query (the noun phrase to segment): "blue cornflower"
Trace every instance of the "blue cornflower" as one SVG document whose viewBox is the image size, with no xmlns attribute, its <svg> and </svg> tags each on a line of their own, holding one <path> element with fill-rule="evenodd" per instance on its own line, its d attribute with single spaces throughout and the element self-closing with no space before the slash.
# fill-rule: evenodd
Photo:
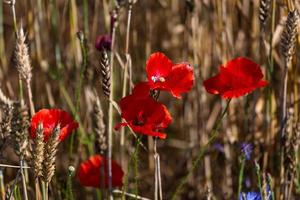
<svg viewBox="0 0 300 200">
<path fill-rule="evenodd" d="M 239 200 L 262 200 L 261 196 L 259 192 L 247 192 L 245 193 L 241 193 L 239 197 Z"/>
<path fill-rule="evenodd" d="M 253 150 L 253 148 L 252 144 L 246 143 L 242 143 L 242 147 L 241 150 L 244 155 L 246 159 L 246 160 L 250 160 L 251 159 L 251 155 Z"/>
</svg>

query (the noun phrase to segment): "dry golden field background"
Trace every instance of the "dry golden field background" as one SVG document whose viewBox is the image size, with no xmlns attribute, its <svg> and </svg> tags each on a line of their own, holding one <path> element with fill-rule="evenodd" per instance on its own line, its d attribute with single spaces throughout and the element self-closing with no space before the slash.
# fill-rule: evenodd
<svg viewBox="0 0 300 200">
<path fill-rule="evenodd" d="M 109 101 L 102 88 L 103 54 L 94 47 L 98 36 L 113 33 L 113 46 L 107 55 L 112 67 L 106 68 L 112 76 L 113 92 L 112 100 L 117 103 L 130 92 L 136 83 L 147 80 L 145 69 L 147 60 L 153 52 L 163 52 L 175 63 L 186 61 L 193 67 L 195 80 L 192 89 L 179 100 L 164 92 L 159 95 L 159 99 L 169 110 L 174 120 L 165 131 L 167 135 L 166 140 L 157 140 L 157 148 L 160 158 L 160 168 L 163 199 L 240 199 L 240 192 L 262 192 L 257 199 L 300 199 L 299 131 L 299 53 L 298 48 L 300 39 L 298 35 L 300 1 L 294 0 L 96 0 L 0 0 L 0 82 L 1 92 L 0 175 L 0 194 L 3 199 L 13 190 L 11 199 L 24 199 L 24 187 L 26 186 L 28 199 L 38 199 L 33 174 L 32 157 L 17 152 L 21 150 L 30 151 L 35 141 L 29 138 L 25 148 L 20 150 L 20 142 L 13 139 L 19 137 L 24 143 L 24 135 L 29 135 L 27 130 L 31 115 L 27 83 L 19 72 L 17 49 L 20 44 L 20 28 L 24 30 L 25 42 L 29 51 L 32 78 L 29 84 L 31 88 L 33 105 L 36 112 L 44 108 L 59 108 L 68 112 L 80 125 L 70 136 L 58 145 L 57 149 L 55 173 L 49 185 L 49 199 L 110 199 L 109 189 L 99 189 L 81 186 L 76 175 L 80 163 L 97 153 L 97 126 L 103 117 L 105 127 L 102 135 L 108 146 L 112 147 L 112 158 L 119 163 L 125 174 L 123 178 L 123 187 L 117 187 L 113 193 L 115 199 L 136 199 L 135 194 L 149 199 L 160 199 L 159 195 L 155 198 L 155 176 L 154 145 L 156 140 L 149 136 L 134 137 L 130 130 L 126 127 L 117 132 L 113 127 L 122 120 L 114 105 L 111 114 Z M 269 82 L 268 86 L 243 97 L 233 98 L 221 123 L 216 138 L 211 139 L 220 115 L 226 106 L 226 101 L 219 96 L 210 94 L 204 88 L 203 81 L 218 73 L 219 66 L 236 57 L 246 57 L 260 65 L 265 79 Z M 27 121 L 18 134 L 6 133 L 5 116 L 8 116 L 3 95 L 14 101 L 24 102 L 20 108 L 21 119 Z M 251 160 L 245 159 L 242 148 L 246 144 L 252 146 Z M 31 169 L 21 170 L 6 165 L 19 166 L 20 160 Z M 99 96 L 103 113 L 99 115 L 99 108 L 95 102 Z M 272 198 L 265 194 L 266 187 L 273 192 Z M 75 167 L 75 172 L 68 171 L 70 166 Z M 113 27 L 110 19 L 115 12 Z M 28 119 L 22 117 L 24 113 L 28 113 Z M 25 174 L 23 178 L 19 175 L 22 170 Z M 195 166 L 195 158 L 201 158 Z M 256 199 L 245 196 L 245 200 Z M 183 179 L 189 171 L 189 176 Z M 126 189 L 127 194 L 121 193 Z M 24 177 L 26 184 L 22 184 Z"/>
</svg>

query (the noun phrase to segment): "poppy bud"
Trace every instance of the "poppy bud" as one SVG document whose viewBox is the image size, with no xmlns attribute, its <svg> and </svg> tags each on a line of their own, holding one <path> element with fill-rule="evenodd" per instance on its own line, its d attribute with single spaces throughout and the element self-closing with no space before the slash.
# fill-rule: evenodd
<svg viewBox="0 0 300 200">
<path fill-rule="evenodd" d="M 95 47 L 98 51 L 105 51 L 103 50 L 110 51 L 111 49 L 112 39 L 110 35 L 100 35 L 96 38 Z"/>
</svg>

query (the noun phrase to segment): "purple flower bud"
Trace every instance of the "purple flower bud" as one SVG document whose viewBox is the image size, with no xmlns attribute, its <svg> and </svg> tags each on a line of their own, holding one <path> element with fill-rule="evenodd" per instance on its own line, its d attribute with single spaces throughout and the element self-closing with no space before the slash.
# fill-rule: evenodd
<svg viewBox="0 0 300 200">
<path fill-rule="evenodd" d="M 244 155 L 246 159 L 246 160 L 250 160 L 251 159 L 251 155 L 253 150 L 253 146 L 251 144 L 247 143 L 243 143 L 241 149 L 241 150 Z"/>
<path fill-rule="evenodd" d="M 104 50 L 108 51 L 112 51 L 111 50 L 112 39 L 110 35 L 100 35 L 96 38 L 95 47 L 96 49 L 100 51 L 104 51 Z"/>
<path fill-rule="evenodd" d="M 213 146 L 216 150 L 222 153 L 224 153 L 224 148 L 222 144 L 220 143 L 215 143 Z"/>
</svg>

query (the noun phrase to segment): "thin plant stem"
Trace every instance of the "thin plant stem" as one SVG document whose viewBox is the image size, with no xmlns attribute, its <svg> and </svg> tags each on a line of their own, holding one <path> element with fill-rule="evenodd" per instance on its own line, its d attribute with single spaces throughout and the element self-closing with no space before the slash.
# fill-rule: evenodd
<svg viewBox="0 0 300 200">
<path fill-rule="evenodd" d="M 46 200 L 46 192 L 47 194 L 46 189 L 46 185 L 44 181 L 42 181 L 42 199 L 45 200 Z"/>
<path fill-rule="evenodd" d="M 23 194 L 24 200 L 28 200 L 27 188 L 25 176 L 24 172 L 23 167 L 22 167 L 24 163 L 23 158 L 21 158 L 20 163 L 20 168 L 22 180 Z"/>
<path fill-rule="evenodd" d="M 138 179 L 138 161 L 139 149 L 140 145 L 136 145 L 136 149 L 137 148 L 134 155 L 134 169 L 135 185 L 135 192 L 133 192 L 137 195 L 136 196 L 138 195 L 138 190 L 139 192 L 138 187 L 139 184 Z"/>
<path fill-rule="evenodd" d="M 35 110 L 33 100 L 32 91 L 30 83 L 30 81 L 28 78 L 26 81 L 27 92 L 28 94 L 28 99 L 30 106 L 30 113 L 32 117 L 35 113 Z"/>
<path fill-rule="evenodd" d="M 100 170 L 100 183 L 103 185 L 105 185 L 105 177 L 104 179 L 105 176 L 104 165 L 101 165 Z M 101 189 L 101 191 L 100 198 L 103 199 L 104 199 L 104 194 L 105 190 Z"/>
<path fill-rule="evenodd" d="M 260 168 L 259 164 L 255 161 L 255 165 L 256 173 L 258 182 L 259 192 L 260 190 L 260 195 L 263 196 L 262 186 L 261 179 L 261 175 Z"/>
<path fill-rule="evenodd" d="M 284 83 L 283 81 L 282 98 L 282 104 L 281 102 L 282 110 L 281 117 L 281 121 L 280 143 L 280 154 L 281 152 L 280 161 L 280 177 L 281 187 L 282 185 L 284 190 L 282 194 L 284 199 L 288 198 L 287 197 L 286 186 L 283 186 L 283 185 L 287 184 L 285 182 L 285 176 L 284 161 L 284 157 L 286 156 L 284 152 L 284 147 L 282 141 L 284 140 L 285 134 L 286 121 L 287 111 L 287 94 L 288 76 L 288 67 L 290 63 L 286 63 L 284 70 L 283 79 Z"/>
<path fill-rule="evenodd" d="M 6 1 L 6 3 L 8 3 L 10 5 L 12 13 L 13 19 L 14 30 L 16 38 L 18 38 L 18 31 L 17 24 L 16 15 L 15 6 L 16 0 L 9 0 L 11 1 Z M 22 102 L 23 98 L 23 86 L 20 74 L 19 76 L 19 91 L 20 99 Z"/>
<path fill-rule="evenodd" d="M 0 197 L 1 199 L 5 199 L 5 189 L 4 180 L 3 171 L 4 170 L 0 169 Z"/>
<path fill-rule="evenodd" d="M 246 161 L 245 157 L 244 156 L 240 159 L 241 165 L 239 173 L 238 188 L 237 198 L 238 197 L 239 197 L 242 190 L 242 184 L 244 176 L 245 161 Z"/>
<path fill-rule="evenodd" d="M 123 80 L 123 86 L 122 93 L 122 97 L 124 97 L 126 96 L 127 88 L 127 81 L 128 77 L 127 77 L 129 61 L 130 57 L 129 53 L 129 41 L 131 20 L 132 10 L 132 4 L 130 1 L 129 5 L 127 19 L 126 37 L 125 56 L 126 54 L 126 63 L 124 67 Z M 120 143 L 121 147 L 121 160 L 122 166 L 124 163 L 124 147 L 125 129 L 123 126 L 121 129 Z"/>
<path fill-rule="evenodd" d="M 125 176 L 124 181 L 125 179 L 124 183 L 124 187 L 123 185 L 122 191 L 123 191 L 121 199 L 123 200 L 127 199 L 124 197 L 126 196 L 125 194 L 128 186 L 128 182 L 129 176 L 131 169 L 130 167 L 132 163 L 133 162 L 135 161 L 135 157 L 139 149 L 139 145 L 141 145 L 140 138 L 141 137 L 137 137 L 136 139 L 135 150 L 130 158 L 129 163 L 128 161 L 128 165 L 127 174 Z"/>
<path fill-rule="evenodd" d="M 74 173 L 73 169 L 71 172 L 70 167 L 73 167 L 71 166 L 70 165 L 69 170 L 67 177 L 67 199 L 70 200 L 74 200 L 73 189 L 72 185 L 72 181 L 73 171 Z M 74 169 L 75 171 L 75 168 Z"/>
<path fill-rule="evenodd" d="M 21 174 L 21 169 L 19 169 L 13 183 L 11 187 L 10 192 L 7 199 L 10 200 L 13 193 L 14 188 Z"/>
<path fill-rule="evenodd" d="M 134 198 L 137 200 L 150 200 L 150 199 L 140 196 L 139 196 L 135 194 L 128 193 L 123 191 L 117 190 L 116 189 L 112 191 L 114 192 L 112 193 L 119 194 L 124 194 L 124 195 L 129 197 Z"/>
<path fill-rule="evenodd" d="M 11 1 L 6 1 L 11 7 L 12 14 L 13 18 L 13 22 L 14 30 L 16 36 L 18 39 L 18 31 L 17 24 L 16 15 L 15 6 L 16 0 L 9 0 Z"/>
<path fill-rule="evenodd" d="M 82 63 L 81 69 L 80 72 L 79 81 L 76 90 L 76 101 L 75 105 L 76 113 L 76 118 L 78 118 L 80 105 L 80 102 L 82 87 L 84 77 L 84 73 L 86 69 L 87 65 L 87 51 L 85 45 L 85 37 L 83 33 L 82 32 L 78 32 L 78 38 L 80 42 L 80 46 L 83 58 Z"/>
<path fill-rule="evenodd" d="M 162 194 L 162 185 L 161 178 L 160 163 L 160 159 L 159 155 L 157 151 L 157 139 L 155 136 L 154 141 L 154 154 L 155 170 L 155 189 L 154 194 L 155 200 L 161 200 L 163 199 Z"/>
<path fill-rule="evenodd" d="M 108 113 L 109 117 L 108 132 L 108 149 L 107 153 L 108 161 L 108 177 L 109 195 L 109 199 L 111 200 L 113 199 L 112 186 L 112 155 L 113 127 L 113 114 L 114 116 L 113 104 L 112 104 L 114 97 L 114 64 L 115 44 L 116 26 L 116 21 L 114 25 L 113 24 L 112 35 L 111 54 L 110 62 L 111 78 L 110 92 L 109 99 L 110 103 L 109 104 L 109 108 Z"/>
<path fill-rule="evenodd" d="M 20 187 L 19 189 L 18 185 L 15 185 L 14 188 L 13 192 L 14 196 L 13 194 L 15 200 L 21 200 Z"/>
<path fill-rule="evenodd" d="M 214 127 L 211 131 L 209 135 L 211 135 L 211 136 L 205 145 L 200 150 L 197 157 L 196 158 L 193 162 L 191 169 L 189 170 L 185 176 L 181 179 L 179 184 L 175 190 L 175 191 L 173 194 L 171 199 L 173 200 L 177 199 L 177 197 L 180 193 L 189 176 L 197 167 L 199 163 L 202 159 L 207 149 L 212 142 L 216 139 L 219 134 L 219 129 L 222 123 L 222 121 L 226 114 L 230 103 L 232 99 L 228 99 L 227 102 L 225 109 L 224 109 L 219 118 L 215 123 Z"/>
<path fill-rule="evenodd" d="M 82 64 L 80 71 L 79 79 L 78 84 L 76 88 L 76 92 L 75 113 L 75 119 L 78 120 L 79 120 L 80 101 L 81 97 L 82 85 L 83 85 L 84 73 L 86 69 L 87 65 L 87 51 L 85 45 L 85 37 L 83 33 L 82 32 L 78 32 L 78 39 L 79 39 L 82 56 L 83 57 Z M 70 146 L 70 152 L 69 150 L 70 158 L 71 158 L 73 154 L 73 147 L 75 134 L 73 134 L 71 135 Z"/>
<path fill-rule="evenodd" d="M 276 8 L 276 4 L 275 0 L 272 0 L 272 6 L 271 4 L 272 9 L 271 14 L 271 30 L 269 35 L 269 39 L 268 43 L 269 43 L 268 62 L 268 66 L 266 72 L 266 76 L 271 85 L 273 81 L 274 62 L 273 53 L 273 47 L 272 43 L 273 39 L 273 35 L 275 30 L 275 20 Z M 271 121 L 272 117 L 272 109 L 273 105 L 272 92 L 273 87 L 267 87 L 266 90 L 266 99 L 265 103 L 266 113 L 266 122 L 267 132 L 266 136 L 265 143 L 269 143 L 272 136 L 270 135 L 272 132 L 272 125 Z M 265 169 L 266 166 L 268 162 L 268 153 L 267 151 L 264 155 L 264 159 L 263 168 Z"/>
<path fill-rule="evenodd" d="M 21 168 L 21 166 L 15 165 L 1 164 L 0 163 L 0 167 L 9 168 Z M 22 166 L 23 169 L 28 169 L 31 167 L 26 166 Z"/>
<path fill-rule="evenodd" d="M 44 183 L 45 191 L 44 197 L 45 199 L 43 200 L 48 200 L 48 194 L 49 190 L 48 192 L 49 188 L 49 183 L 47 182 Z"/>
<path fill-rule="evenodd" d="M 129 5 L 128 12 L 127 21 L 126 36 L 126 43 L 125 50 L 125 54 L 128 54 L 129 50 L 130 34 L 131 17 L 132 15 L 132 3 L 133 2 L 129 1 Z"/>
<path fill-rule="evenodd" d="M 39 184 L 39 180 L 37 177 L 35 180 L 35 192 L 36 200 L 39 200 L 41 196 L 40 188 Z"/>
<path fill-rule="evenodd" d="M 267 181 L 269 184 L 271 195 L 271 199 L 269 200 L 275 200 L 275 196 L 272 186 L 273 186 L 273 182 L 272 178 L 270 174 L 267 174 Z"/>
<path fill-rule="evenodd" d="M 83 10 L 84 26 L 84 32 L 87 36 L 89 30 L 89 26 L 88 15 L 88 8 L 89 10 L 88 5 L 88 0 L 84 0 L 83 3 Z"/>
</svg>

